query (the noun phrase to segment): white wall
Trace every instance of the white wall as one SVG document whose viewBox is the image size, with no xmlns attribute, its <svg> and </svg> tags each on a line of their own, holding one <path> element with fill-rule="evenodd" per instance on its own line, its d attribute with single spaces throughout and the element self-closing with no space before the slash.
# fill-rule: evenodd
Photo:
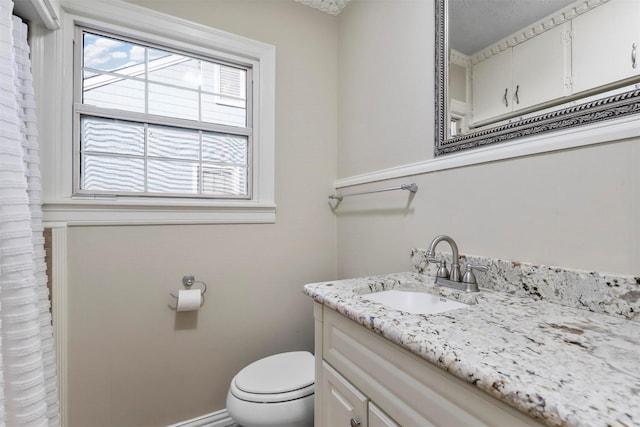
<svg viewBox="0 0 640 427">
<path fill-rule="evenodd" d="M 276 46 L 276 192 L 277 216 L 275 224 L 234 225 L 71 227 L 68 234 L 69 254 L 69 383 L 69 423 L 70 427 L 158 426 L 171 424 L 225 408 L 226 394 L 232 375 L 252 361 L 277 352 L 295 350 L 313 350 L 312 301 L 301 293 L 303 284 L 336 277 L 336 220 L 326 201 L 336 175 L 337 19 L 289 0 L 181 0 L 140 0 L 135 3 Z M 209 284 L 204 306 L 197 313 L 177 313 L 166 307 L 171 300 L 168 294 L 181 288 L 181 276 L 190 273 Z"/>
<path fill-rule="evenodd" d="M 344 200 L 336 211 L 338 220 L 338 265 L 340 277 L 409 270 L 409 250 L 413 247 L 426 247 L 436 234 L 448 234 L 454 237 L 463 253 L 607 272 L 637 274 L 640 270 L 640 170 L 636 167 L 640 152 L 640 140 L 625 140 L 606 144 L 472 166 L 347 188 L 342 191 L 357 191 L 415 181 L 421 188 L 409 204 L 406 192 L 389 192 Z M 339 91 L 338 178 L 346 178 L 432 158 L 434 127 L 433 108 L 434 6 L 432 0 L 353 0 L 339 16 Z M 439 250 L 450 251 L 444 244 Z"/>
</svg>

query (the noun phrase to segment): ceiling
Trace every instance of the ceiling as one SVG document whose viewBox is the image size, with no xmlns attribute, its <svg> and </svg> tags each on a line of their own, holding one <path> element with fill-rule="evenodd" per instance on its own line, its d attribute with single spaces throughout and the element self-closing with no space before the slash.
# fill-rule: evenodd
<svg viewBox="0 0 640 427">
<path fill-rule="evenodd" d="M 449 0 L 449 39 L 450 47 L 465 54 L 470 55 L 477 52 L 483 48 L 496 42 L 531 23 L 536 21 L 576 1 L 574 0 Z M 300 3 L 335 16 L 341 12 L 350 0 L 294 0 Z M 42 6 L 42 2 L 30 0 L 20 0 L 15 2 L 15 10 L 18 15 L 28 19 L 38 19 L 46 12 Z M 49 28 L 57 28 L 57 22 L 47 22 Z"/>
<path fill-rule="evenodd" d="M 300 3 L 314 8 L 333 15 L 338 15 L 350 0 L 294 0 Z"/>
<path fill-rule="evenodd" d="M 576 1 L 577 0 L 449 0 L 449 43 L 451 48 L 467 55 L 471 55 L 527 26 L 555 12 Z M 302 4 L 333 15 L 338 15 L 350 0 L 294 0 Z"/>
<path fill-rule="evenodd" d="M 575 0 L 449 0 L 449 44 L 451 48 L 467 55 L 471 55 L 527 26 L 561 9 L 566 6 L 575 2 Z"/>
</svg>

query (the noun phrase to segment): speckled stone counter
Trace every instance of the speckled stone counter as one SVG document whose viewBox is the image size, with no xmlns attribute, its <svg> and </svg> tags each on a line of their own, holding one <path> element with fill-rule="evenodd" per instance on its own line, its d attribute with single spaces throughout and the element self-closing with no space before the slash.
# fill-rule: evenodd
<svg viewBox="0 0 640 427">
<path fill-rule="evenodd" d="M 483 287 L 483 280 L 497 274 L 496 265 L 479 280 L 482 292 L 469 294 L 435 285 L 428 268 L 420 268 L 419 256 L 414 249 L 412 256 L 416 270 L 428 273 L 409 272 L 304 285 L 304 292 L 312 298 L 463 380 L 475 385 L 495 397 L 550 425 L 591 426 L 625 426 L 640 425 L 640 323 L 623 315 L 613 316 L 544 300 L 507 289 L 496 290 Z M 362 294 L 389 289 L 415 289 L 437 294 L 472 305 L 468 307 L 434 315 L 419 315 L 391 309 L 362 298 Z M 628 278 L 630 288 L 623 293 L 633 292 L 634 278 Z M 514 288 L 522 289 L 522 283 L 513 283 Z"/>
</svg>

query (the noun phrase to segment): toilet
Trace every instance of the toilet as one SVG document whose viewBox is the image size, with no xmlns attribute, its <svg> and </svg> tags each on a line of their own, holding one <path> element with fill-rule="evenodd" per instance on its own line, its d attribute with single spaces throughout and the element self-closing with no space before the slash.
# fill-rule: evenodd
<svg viewBox="0 0 640 427">
<path fill-rule="evenodd" d="M 312 427 L 314 411 L 314 357 L 310 352 L 302 351 L 296 351 L 272 355 L 256 361 L 245 367 L 232 379 L 227 396 L 226 404 L 228 413 L 234 421 L 244 427 Z"/>
</svg>

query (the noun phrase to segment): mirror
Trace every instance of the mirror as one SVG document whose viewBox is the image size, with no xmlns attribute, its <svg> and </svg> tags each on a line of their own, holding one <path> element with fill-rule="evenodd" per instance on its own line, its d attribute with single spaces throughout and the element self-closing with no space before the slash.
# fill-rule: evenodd
<svg viewBox="0 0 640 427">
<path fill-rule="evenodd" d="M 636 60 L 636 49 L 640 55 L 640 28 L 636 22 L 640 14 L 640 0 L 549 0 L 532 2 L 519 0 L 435 0 L 436 37 L 435 54 L 435 91 L 436 95 L 435 152 L 436 156 L 543 133 L 561 130 L 640 113 L 640 56 Z M 528 10 L 528 6 L 543 6 L 535 10 Z"/>
</svg>

